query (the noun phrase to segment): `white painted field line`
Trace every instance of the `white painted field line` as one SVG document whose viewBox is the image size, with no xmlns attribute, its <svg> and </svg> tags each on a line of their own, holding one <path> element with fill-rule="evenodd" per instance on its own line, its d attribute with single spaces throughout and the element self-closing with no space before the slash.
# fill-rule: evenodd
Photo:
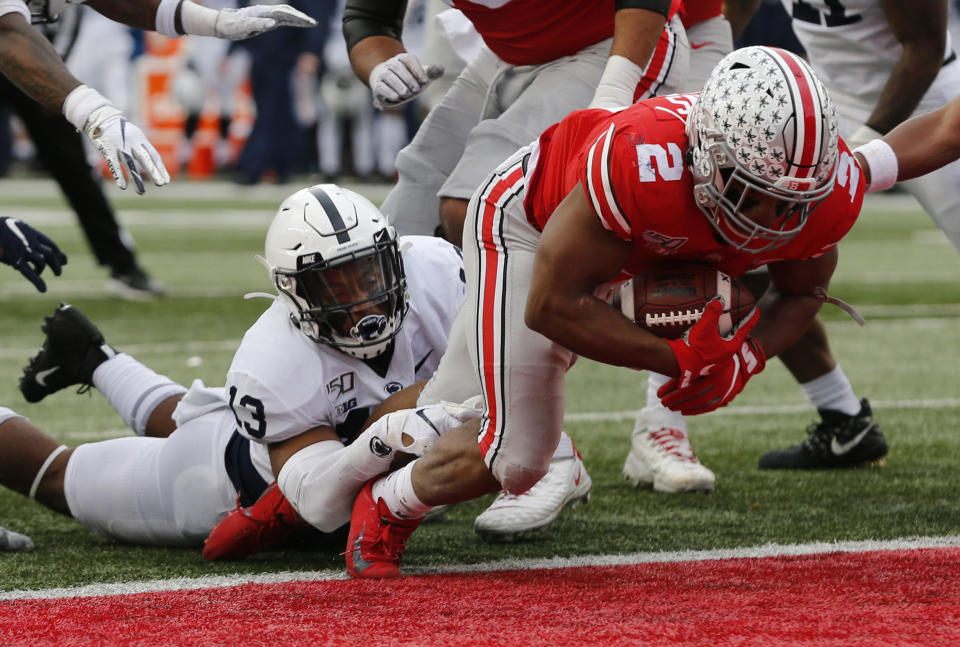
<svg viewBox="0 0 960 647">
<path fill-rule="evenodd" d="M 884 541 L 874 540 L 781 545 L 773 544 L 731 549 L 646 552 L 621 555 L 602 555 L 529 559 L 508 559 L 482 563 L 423 568 L 413 567 L 405 569 L 405 573 L 412 575 L 473 573 L 514 570 L 557 569 L 564 568 L 726 560 L 731 559 L 766 558 L 822 554 L 960 547 L 960 536 L 910 537 Z M 258 574 L 215 576 L 87 585 L 78 587 L 0 592 L 0 600 L 43 599 L 69 598 L 189 590 L 235 586 L 251 583 L 266 584 L 302 581 L 330 581 L 347 580 L 348 576 L 341 570 L 325 570 Z"/>
<path fill-rule="evenodd" d="M 715 410 L 710 415 L 745 416 L 789 414 L 807 412 L 814 410 L 810 404 L 797 404 L 799 405 L 730 406 Z M 875 409 L 940 409 L 960 407 L 960 398 L 941 398 L 939 399 L 871 400 L 871 406 Z M 564 416 L 564 420 L 568 422 L 584 422 L 632 420 L 639 414 L 639 410 L 625 410 L 622 411 L 569 413 Z"/>
</svg>

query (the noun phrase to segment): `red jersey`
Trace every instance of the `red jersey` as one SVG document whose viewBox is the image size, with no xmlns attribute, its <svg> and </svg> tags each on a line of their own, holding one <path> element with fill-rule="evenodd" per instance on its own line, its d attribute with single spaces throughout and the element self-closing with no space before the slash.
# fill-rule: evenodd
<svg viewBox="0 0 960 647">
<path fill-rule="evenodd" d="M 545 131 L 535 145 L 527 175 L 525 209 L 530 223 L 541 230 L 563 198 L 580 183 L 603 226 L 619 237 L 633 243 L 633 251 L 624 268 L 624 277 L 642 273 L 663 260 L 708 262 L 734 277 L 777 260 L 801 260 L 818 257 L 836 245 L 851 227 L 859 214 L 865 188 L 860 169 L 845 143 L 840 139 L 839 170 L 832 193 L 811 213 L 805 227 L 787 243 L 775 249 L 757 253 L 738 250 L 718 239 L 710 222 L 694 201 L 692 174 L 684 159 L 688 145 L 684 123 L 696 95 L 670 95 L 642 101 L 615 113 L 604 110 L 578 110 Z"/>
<path fill-rule="evenodd" d="M 685 29 L 689 27 L 703 21 L 722 14 L 722 8 L 723 0 L 683 0 L 683 5 L 680 11 L 681 19 Z"/>
<path fill-rule="evenodd" d="M 487 45 L 500 59 L 512 65 L 527 65 L 540 64 L 573 54 L 593 44 L 614 36 L 614 0 L 444 0 L 450 5 L 463 12 L 472 23 Z M 672 0 L 668 20 L 679 10 L 681 0 Z"/>
</svg>

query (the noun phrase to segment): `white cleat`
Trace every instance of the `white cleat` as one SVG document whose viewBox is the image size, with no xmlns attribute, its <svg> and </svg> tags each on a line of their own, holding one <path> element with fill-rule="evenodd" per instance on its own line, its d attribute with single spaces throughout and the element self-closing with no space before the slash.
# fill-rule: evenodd
<svg viewBox="0 0 960 647">
<path fill-rule="evenodd" d="M 645 409 L 638 418 L 631 438 L 631 448 L 623 467 L 623 476 L 634 485 L 652 484 L 655 491 L 670 493 L 697 491 L 711 492 L 715 486 L 715 476 L 712 471 L 700 463 L 691 446 L 683 425 L 658 425 L 657 416 L 648 414 Z"/>
<path fill-rule="evenodd" d="M 34 549 L 34 543 L 29 537 L 0 527 L 0 551 L 29 551 Z"/>
<path fill-rule="evenodd" d="M 475 519 L 475 530 L 485 541 L 500 542 L 511 542 L 527 537 L 532 533 L 551 524 L 565 507 L 574 507 L 582 501 L 588 501 L 592 482 L 579 454 L 576 450 L 574 456 L 551 460 L 547 474 L 527 492 L 517 495 L 502 491 L 490 506 Z"/>
</svg>

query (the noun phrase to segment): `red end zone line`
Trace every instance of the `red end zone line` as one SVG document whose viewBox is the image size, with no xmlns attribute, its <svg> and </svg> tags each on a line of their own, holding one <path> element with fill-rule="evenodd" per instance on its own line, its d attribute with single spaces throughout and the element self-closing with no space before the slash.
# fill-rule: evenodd
<svg viewBox="0 0 960 647">
<path fill-rule="evenodd" d="M 789 644 L 842 646 L 960 644 L 960 548 L 954 547 L 732 559 L 432 575 L 388 581 L 337 580 L 238 585 L 226 588 L 53 599 L 23 599 L 0 602 L 0 644 L 33 645 L 137 644 L 146 645 L 414 644 L 419 645 L 605 645 L 638 644 L 728 645 Z"/>
</svg>

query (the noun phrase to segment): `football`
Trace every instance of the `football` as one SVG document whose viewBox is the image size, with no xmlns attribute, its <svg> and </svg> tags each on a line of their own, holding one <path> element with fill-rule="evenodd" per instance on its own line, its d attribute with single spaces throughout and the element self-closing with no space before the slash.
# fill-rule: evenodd
<svg viewBox="0 0 960 647">
<path fill-rule="evenodd" d="M 726 335 L 744 318 L 749 315 L 755 304 L 753 296 L 745 286 L 735 279 L 713 267 L 694 263 L 662 265 L 642 275 L 635 276 L 620 287 L 620 310 L 642 328 L 662 338 L 671 339 L 679 338 L 700 317 L 707 302 L 717 295 L 722 296 L 726 305 L 719 324 L 721 334 Z"/>
</svg>

